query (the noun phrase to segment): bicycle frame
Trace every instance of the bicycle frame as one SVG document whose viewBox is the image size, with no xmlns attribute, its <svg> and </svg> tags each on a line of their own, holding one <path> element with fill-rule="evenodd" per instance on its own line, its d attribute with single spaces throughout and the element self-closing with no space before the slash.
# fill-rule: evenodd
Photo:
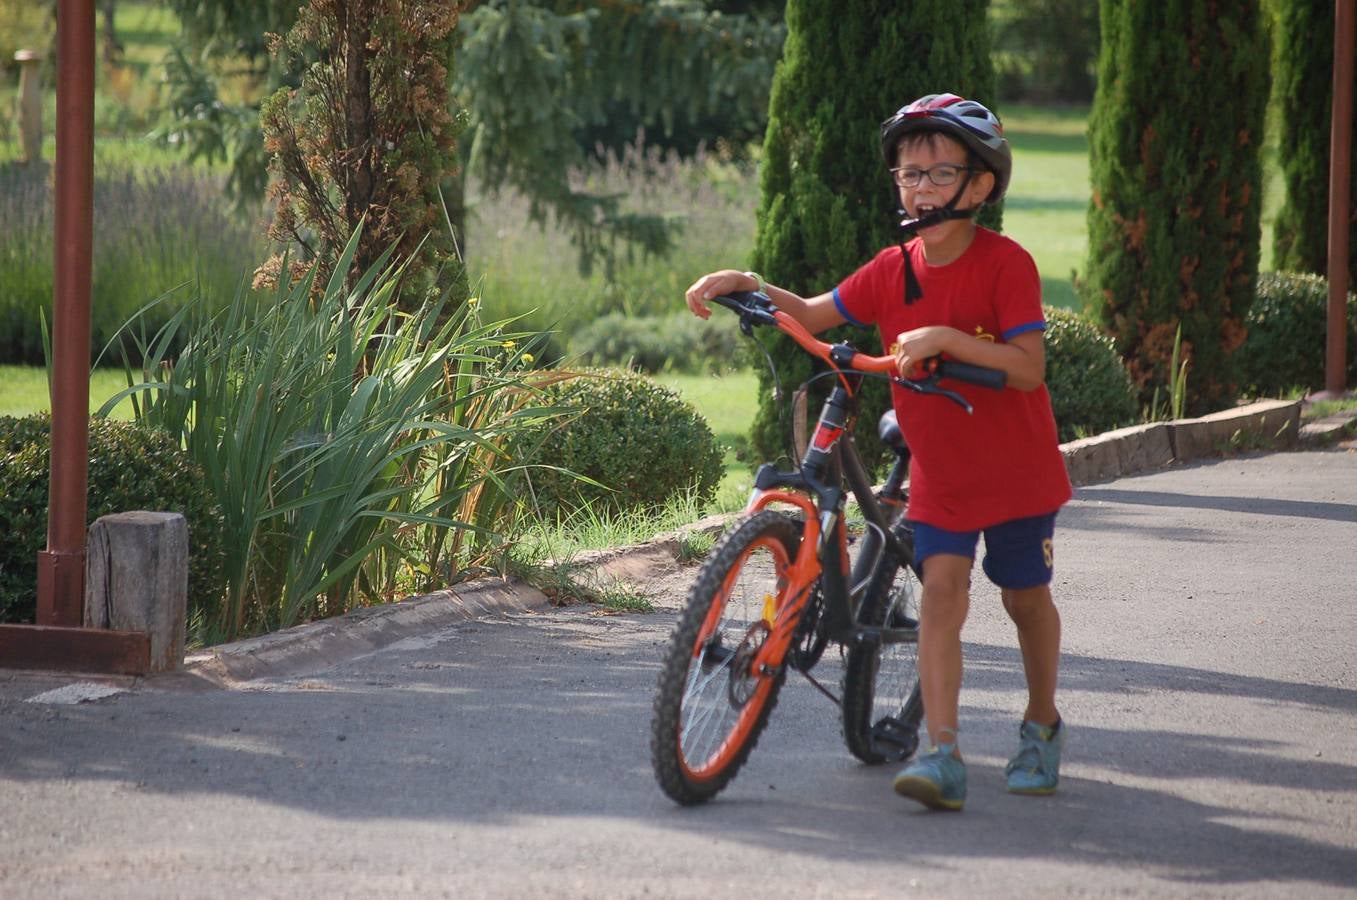
<svg viewBox="0 0 1357 900">
<path fill-rule="evenodd" d="M 875 495 L 851 435 L 858 390 L 865 372 L 894 371 L 894 358 L 864 356 L 846 345 L 831 345 L 818 341 L 785 312 L 771 311 L 772 323 L 799 343 L 804 349 L 828 363 L 838 380 L 826 401 L 797 472 L 783 472 L 766 463 L 756 473 L 754 492 L 745 511 L 748 515 L 776 504 L 791 506 L 803 513 L 802 540 L 788 573 L 788 583 L 769 622 L 769 610 L 764 613 L 770 632 L 751 664 L 751 670 L 765 677 L 775 675 L 783 665 L 806 606 L 818 581 L 824 599 L 830 639 L 844 642 L 880 633 L 883 629 L 858 626 L 854 620 L 847 536 L 843 521 L 844 481 L 856 499 L 870 527 L 860 560 L 871 560 L 862 567 L 865 575 L 871 572 L 876 556 L 889 550 L 904 558 Z M 893 478 L 897 490 L 904 475 L 897 472 Z"/>
</svg>

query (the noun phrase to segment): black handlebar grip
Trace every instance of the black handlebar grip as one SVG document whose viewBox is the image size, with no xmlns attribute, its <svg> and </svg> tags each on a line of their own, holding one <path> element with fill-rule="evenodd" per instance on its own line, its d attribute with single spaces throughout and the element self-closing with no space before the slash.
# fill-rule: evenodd
<svg viewBox="0 0 1357 900">
<path fill-rule="evenodd" d="M 1005 388 L 1007 376 L 1003 370 L 964 363 L 952 360 L 939 361 L 936 372 L 940 378 L 948 378 L 996 390 Z"/>
</svg>

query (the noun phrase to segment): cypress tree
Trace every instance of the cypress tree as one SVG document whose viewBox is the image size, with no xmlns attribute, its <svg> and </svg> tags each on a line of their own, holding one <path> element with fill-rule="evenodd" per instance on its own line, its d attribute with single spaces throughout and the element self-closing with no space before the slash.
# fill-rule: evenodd
<svg viewBox="0 0 1357 900">
<path fill-rule="evenodd" d="M 1332 100 L 1334 13 L 1333 0 L 1287 0 L 1278 4 L 1275 96 L 1279 113 L 1278 155 L 1287 194 L 1275 222 L 1273 239 L 1275 269 L 1327 275 L 1328 204 Z M 1350 281 L 1357 270 L 1357 228 L 1350 229 L 1348 260 Z M 1352 180 L 1351 204 L 1357 205 L 1357 179 Z M 1353 166 L 1357 170 L 1357 139 L 1353 140 Z M 1357 138 L 1357 117 L 1353 134 Z"/>
<path fill-rule="evenodd" d="M 1102 0 L 1098 84 L 1089 124 L 1091 182 L 1087 283 L 1092 300 L 1145 397 L 1155 386 L 1167 387 L 1175 336 L 1181 323 L 1183 353 L 1191 361 L 1187 383 L 1189 408 L 1198 411 L 1226 406 L 1238 392 L 1229 354 L 1245 339 L 1244 317 L 1254 296 L 1260 243 L 1261 147 L 1269 74 L 1268 44 L 1258 0 L 1167 0 L 1154 4 L 1121 0 Z"/>
<path fill-rule="evenodd" d="M 788 33 L 783 55 L 774 76 L 761 173 L 757 238 L 750 266 L 774 284 L 808 297 L 829 290 L 883 247 L 898 241 L 898 199 L 880 152 L 879 124 L 904 104 L 928 93 L 953 92 L 993 107 L 994 83 L 986 15 L 989 0 L 863 0 L 847 5 L 831 0 L 789 0 L 785 11 Z M 772 459 L 786 452 L 786 427 L 772 394 L 771 376 L 765 369 L 760 376 L 760 404 L 750 437 L 762 458 Z M 762 336 L 774 360 L 782 392 L 788 395 L 812 374 L 813 361 L 786 338 Z M 890 404 L 883 382 L 869 382 L 856 434 L 865 458 L 880 456 L 874 418 Z M 847 339 L 866 352 L 879 353 L 875 333 L 847 326 L 830 332 L 829 340 Z M 997 227 L 998 210 L 991 210 L 986 221 Z"/>
</svg>

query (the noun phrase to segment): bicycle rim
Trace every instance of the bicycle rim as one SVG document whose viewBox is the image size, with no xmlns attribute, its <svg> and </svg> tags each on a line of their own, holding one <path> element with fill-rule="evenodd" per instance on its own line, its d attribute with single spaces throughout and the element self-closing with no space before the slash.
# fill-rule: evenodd
<svg viewBox="0 0 1357 900">
<path fill-rule="evenodd" d="M 753 671 L 752 660 L 768 636 L 773 615 L 785 600 L 788 574 L 801 533 L 786 516 L 766 510 L 747 519 L 722 540 L 700 572 L 690 592 L 687 607 L 671 639 L 658 686 L 652 730 L 652 755 L 657 778 L 665 792 L 680 803 L 700 802 L 715 794 L 734 776 L 754 746 L 774 705 L 785 673 L 764 674 Z"/>
</svg>

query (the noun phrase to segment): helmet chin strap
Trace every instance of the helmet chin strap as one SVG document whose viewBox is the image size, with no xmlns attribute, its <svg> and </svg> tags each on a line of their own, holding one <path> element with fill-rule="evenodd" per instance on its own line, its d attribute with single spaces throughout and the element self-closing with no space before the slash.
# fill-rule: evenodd
<svg viewBox="0 0 1357 900">
<path fill-rule="evenodd" d="M 920 229 L 930 227 L 947 221 L 971 218 L 979 211 L 975 208 L 965 209 L 956 209 L 949 204 L 949 206 L 935 210 L 918 217 L 905 217 L 900 220 L 899 225 L 908 235 Z"/>
<path fill-rule="evenodd" d="M 961 186 L 949 202 L 943 207 L 917 217 L 909 217 L 906 210 L 900 210 L 907 215 L 899 223 L 903 232 L 900 244 L 903 266 L 903 299 L 906 307 L 923 298 L 923 290 L 914 271 L 906 243 L 907 239 L 918 230 L 952 220 L 967 219 L 978 213 L 980 207 L 965 209 L 956 209 L 957 204 L 971 179 L 968 171 Z"/>
<path fill-rule="evenodd" d="M 957 191 L 945 206 L 920 216 L 911 218 L 905 209 L 906 217 L 900 220 L 899 224 L 907 237 L 922 228 L 930 227 L 947 221 L 971 218 L 979 212 L 980 207 L 965 209 L 957 209 L 957 204 L 970 184 L 971 172 L 967 170 Z"/>
</svg>

